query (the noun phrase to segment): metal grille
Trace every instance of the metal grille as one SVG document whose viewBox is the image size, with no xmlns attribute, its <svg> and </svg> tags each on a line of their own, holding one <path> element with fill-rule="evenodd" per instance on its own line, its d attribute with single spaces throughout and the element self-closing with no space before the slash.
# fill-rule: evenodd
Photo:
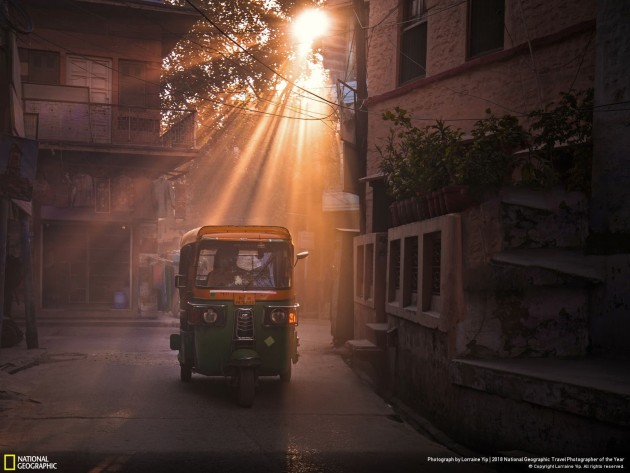
<svg viewBox="0 0 630 473">
<path fill-rule="evenodd" d="M 236 312 L 235 335 L 235 339 L 245 339 L 250 340 L 254 338 L 254 322 L 253 311 L 246 309 L 241 309 Z"/>
</svg>

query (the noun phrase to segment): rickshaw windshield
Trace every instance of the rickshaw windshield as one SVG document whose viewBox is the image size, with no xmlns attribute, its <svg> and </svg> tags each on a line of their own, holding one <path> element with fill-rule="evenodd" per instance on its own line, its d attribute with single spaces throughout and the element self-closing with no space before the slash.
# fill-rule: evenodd
<svg viewBox="0 0 630 473">
<path fill-rule="evenodd" d="M 198 253 L 196 271 L 196 287 L 205 287 L 244 290 L 251 289 L 285 289 L 291 287 L 291 279 L 292 259 L 289 243 L 281 241 L 272 242 L 232 241 L 221 241 L 214 240 L 201 242 Z"/>
</svg>

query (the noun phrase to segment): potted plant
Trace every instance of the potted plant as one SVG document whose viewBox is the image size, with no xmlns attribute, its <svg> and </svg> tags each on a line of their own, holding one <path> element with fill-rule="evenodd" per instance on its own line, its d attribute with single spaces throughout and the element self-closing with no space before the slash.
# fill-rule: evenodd
<svg viewBox="0 0 630 473">
<path fill-rule="evenodd" d="M 385 112 L 383 118 L 394 123 L 383 147 L 376 147 L 381 156 L 380 169 L 384 176 L 388 191 L 395 201 L 401 203 L 396 205 L 400 218 L 401 207 L 407 210 L 399 220 L 406 224 L 411 217 L 417 219 L 440 215 L 446 212 L 446 206 L 439 190 L 455 179 L 457 161 L 455 157 L 464 151 L 461 139 L 462 132 L 446 125 L 442 120 L 424 128 L 418 128 L 412 125 L 411 120 L 406 111 L 398 107 L 392 112 Z M 415 214 L 410 215 L 409 209 L 416 209 Z"/>
<path fill-rule="evenodd" d="M 498 117 L 487 110 L 487 117 L 476 122 L 472 130 L 472 140 L 465 153 L 461 157 L 458 164 L 458 178 L 459 182 L 470 186 L 477 194 L 500 187 L 510 181 L 513 172 L 520 160 L 515 156 L 515 151 L 528 146 L 528 136 L 516 117 L 509 115 Z"/>
<path fill-rule="evenodd" d="M 398 224 L 407 223 L 409 219 L 434 217 L 445 213 L 460 212 L 477 199 L 506 185 L 519 185 L 534 188 L 547 187 L 561 181 L 568 190 L 580 190 L 587 194 L 590 189 L 590 167 L 592 152 L 592 113 L 593 93 L 591 89 L 584 92 L 563 94 L 559 104 L 544 111 L 534 111 L 529 116 L 533 124 L 527 131 L 513 115 L 496 116 L 488 108 L 486 117 L 475 122 L 471 131 L 472 139 L 464 145 L 462 131 L 448 126 L 442 120 L 421 129 L 413 125 L 407 112 L 399 107 L 384 113 L 382 118 L 393 123 L 384 147 L 376 147 L 381 156 L 380 166 L 389 193 L 396 203 L 395 207 L 399 212 Z"/>
</svg>

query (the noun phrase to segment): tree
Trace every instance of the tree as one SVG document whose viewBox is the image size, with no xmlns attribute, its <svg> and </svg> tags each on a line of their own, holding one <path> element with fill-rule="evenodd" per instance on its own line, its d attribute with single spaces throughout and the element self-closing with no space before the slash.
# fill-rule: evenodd
<svg viewBox="0 0 630 473">
<path fill-rule="evenodd" d="M 212 139 L 214 131 L 227 129 L 237 116 L 240 128 L 249 119 L 264 111 L 268 103 L 273 100 L 277 88 L 290 73 L 283 73 L 287 59 L 291 57 L 291 42 L 287 38 L 291 16 L 301 4 L 312 3 L 308 0 L 221 0 L 173 0 L 173 3 L 187 4 L 199 12 L 199 20 L 187 37 L 178 44 L 164 62 L 163 87 L 163 103 L 165 108 L 178 109 L 197 109 L 200 125 L 198 137 L 201 144 Z"/>
<path fill-rule="evenodd" d="M 329 115 L 335 110 L 329 102 L 297 85 L 301 77 L 310 74 L 309 67 L 317 61 L 314 55 L 299 62 L 294 51 L 295 40 L 289 36 L 293 17 L 303 8 L 317 4 L 319 0 L 177 0 L 179 4 L 187 4 L 197 11 L 200 18 L 188 36 L 178 44 L 164 62 L 163 85 L 163 104 L 165 109 L 196 109 L 198 118 L 197 141 L 201 148 L 198 158 L 189 163 L 187 173 L 178 180 L 189 192 L 188 212 L 190 225 L 204 224 L 212 217 L 224 221 L 229 218 L 245 222 L 259 213 L 254 204 L 263 198 L 267 203 L 266 215 L 270 218 L 285 219 L 288 205 L 285 194 L 261 189 L 271 182 L 286 183 L 294 181 L 301 164 L 294 157 L 305 151 L 293 149 L 297 144 L 298 123 L 302 118 L 316 122 Z M 302 102 L 325 104 L 326 113 L 309 112 Z M 281 161 L 282 165 L 269 165 Z"/>
</svg>

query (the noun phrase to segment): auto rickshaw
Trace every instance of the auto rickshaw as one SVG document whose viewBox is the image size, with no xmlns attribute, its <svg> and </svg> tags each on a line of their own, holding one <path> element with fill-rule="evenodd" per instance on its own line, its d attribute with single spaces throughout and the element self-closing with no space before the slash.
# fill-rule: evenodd
<svg viewBox="0 0 630 473">
<path fill-rule="evenodd" d="M 275 226 L 204 226 L 185 233 L 181 241 L 179 272 L 176 276 L 176 284 L 180 292 L 180 332 L 170 336 L 170 349 L 179 350 L 180 378 L 182 382 L 191 382 L 193 372 L 209 376 L 225 376 L 237 390 L 237 399 L 240 406 L 249 407 L 253 404 L 256 384 L 260 376 L 279 376 L 281 381 L 287 382 L 291 380 L 292 367 L 298 360 L 298 310 L 293 287 L 293 269 L 298 260 L 308 256 L 308 251 L 295 255 L 290 233 L 286 228 Z"/>
</svg>

